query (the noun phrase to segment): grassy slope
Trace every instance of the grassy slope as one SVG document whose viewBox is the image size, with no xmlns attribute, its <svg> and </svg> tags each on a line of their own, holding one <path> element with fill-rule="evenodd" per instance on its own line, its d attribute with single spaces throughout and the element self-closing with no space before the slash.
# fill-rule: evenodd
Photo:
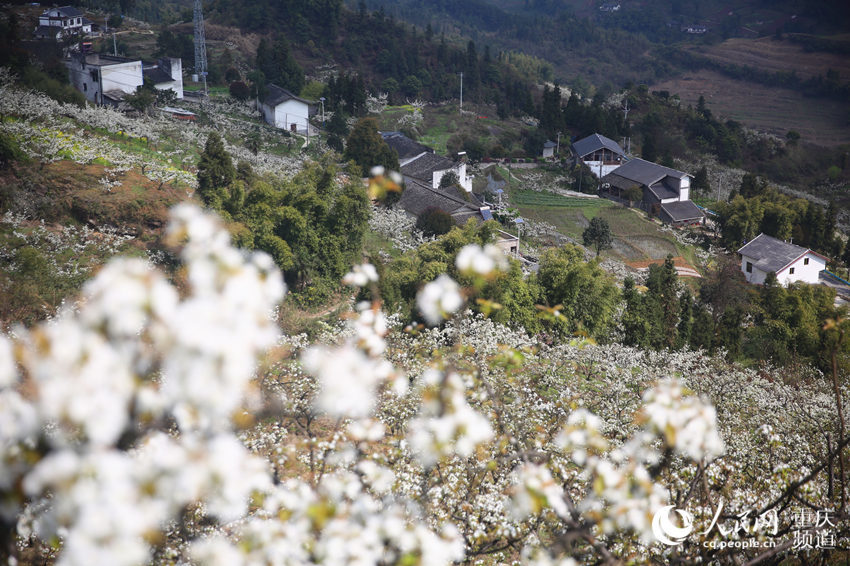
<svg viewBox="0 0 850 566">
<path fill-rule="evenodd" d="M 613 248 L 602 254 L 624 262 L 639 262 L 663 259 L 669 254 L 684 257 L 691 265 L 696 265 L 693 251 L 680 244 L 667 232 L 660 229 L 660 223 L 650 219 L 641 211 L 624 207 L 607 199 L 599 199 L 561 196 L 552 192 L 533 191 L 532 185 L 552 185 L 559 176 L 556 172 L 545 172 L 540 169 L 512 169 L 511 174 L 513 179 L 507 190 L 511 204 L 523 218 L 550 223 L 561 233 L 581 242 L 582 234 L 592 218 L 599 216 L 609 223 L 615 238 Z M 500 173 L 505 177 L 508 171 L 500 168 Z M 535 181 L 529 182 L 531 176 Z"/>
</svg>

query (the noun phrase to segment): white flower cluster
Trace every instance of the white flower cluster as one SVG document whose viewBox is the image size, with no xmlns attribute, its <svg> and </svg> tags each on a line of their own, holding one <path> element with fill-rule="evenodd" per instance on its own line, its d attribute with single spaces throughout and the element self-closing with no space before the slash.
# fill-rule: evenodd
<svg viewBox="0 0 850 566">
<path fill-rule="evenodd" d="M 359 477 L 353 473 L 340 473 L 326 476 L 315 490 L 303 482 L 292 480 L 281 485 L 266 497 L 262 507 L 254 516 L 234 528 L 233 538 L 239 541 L 238 548 L 221 536 L 204 539 L 194 545 L 193 556 L 198 562 L 231 566 L 261 564 L 288 565 L 319 564 L 359 564 L 414 563 L 426 566 L 442 566 L 464 559 L 463 539 L 452 525 L 445 525 L 438 534 L 414 519 L 402 505 L 377 499 L 368 493 Z"/>
<path fill-rule="evenodd" d="M 717 429 L 716 412 L 712 405 L 704 403 L 696 396 L 685 396 L 681 384 L 676 380 L 664 380 L 644 395 L 644 414 L 650 429 L 656 434 L 663 437 L 666 444 L 681 454 L 695 461 L 705 458 L 709 460 L 724 453 L 724 444 Z"/>
<path fill-rule="evenodd" d="M 559 516 L 563 518 L 569 518 L 569 512 L 565 502 L 563 489 L 554 479 L 546 466 L 535 464 L 525 463 L 516 472 L 515 485 L 513 497 L 513 510 L 516 517 L 523 519 L 531 515 L 536 515 L 546 508 L 550 508 Z"/>
<path fill-rule="evenodd" d="M 429 369 L 421 376 L 424 387 L 422 395 L 422 406 L 419 416 L 410 421 L 408 428 L 408 439 L 413 453 L 423 466 L 430 467 L 446 456 L 455 455 L 465 458 L 470 457 L 478 445 L 488 442 L 493 436 L 493 430 L 489 419 L 473 409 L 466 400 L 466 387 L 459 375 L 454 372 L 444 373 L 434 369 Z"/>
<path fill-rule="evenodd" d="M 493 244 L 486 244 L 483 248 L 476 244 L 470 244 L 463 247 L 458 253 L 456 257 L 456 266 L 463 273 L 469 273 L 484 276 L 490 275 L 494 271 L 504 271 L 508 269 L 508 262 L 507 258 L 502 250 Z"/>
<path fill-rule="evenodd" d="M 351 272 L 346 274 L 343 279 L 344 284 L 360 287 L 366 287 L 369 283 L 374 283 L 378 281 L 378 275 L 374 266 L 370 264 L 366 263 L 354 267 Z"/>
<path fill-rule="evenodd" d="M 316 402 L 316 409 L 334 416 L 360 418 L 368 416 L 374 409 L 378 385 L 392 380 L 402 395 L 407 383 L 394 369 L 391 363 L 380 357 L 386 346 L 384 339 L 388 331 L 386 318 L 379 308 L 368 303 L 361 303 L 358 307 L 358 315 L 350 324 L 354 331 L 352 336 L 340 347 L 311 346 L 301 355 L 301 363 L 306 370 L 317 377 L 319 382 L 319 392 Z"/>
<path fill-rule="evenodd" d="M 230 418 L 242 408 L 258 354 L 275 342 L 277 332 L 269 315 L 285 291 L 280 276 L 267 256 L 258 253 L 247 259 L 229 244 L 229 236 L 212 218 L 187 205 L 176 208 L 169 233 L 186 243 L 181 254 L 187 266 L 188 291 L 185 297 L 141 260 L 122 259 L 110 263 L 85 287 L 85 299 L 78 312 L 65 311 L 51 322 L 31 330 L 18 329 L 12 350 L 6 337 L 0 340 L 0 414 L 13 418 L 15 425 L 0 428 L 0 488 L 23 486 L 17 500 L 6 498 L 2 512 L 7 519 L 21 513 L 22 497 L 31 499 L 32 528 L 43 541 L 60 535 L 64 543 L 59 564 L 139 564 L 149 560 L 148 541 L 187 506 L 202 502 L 208 515 L 231 521 L 245 514 L 250 494 L 271 484 L 266 462 L 251 455 L 232 433 Z M 179 435 L 160 433 L 157 425 L 172 419 L 177 423 Z"/>
<path fill-rule="evenodd" d="M 455 312 L 463 305 L 463 299 L 459 285 L 448 275 L 442 274 L 435 280 L 426 284 L 417 294 L 417 306 L 428 324 L 432 326 L 436 325 Z"/>
<path fill-rule="evenodd" d="M 653 514 L 667 501 L 667 490 L 652 477 L 649 467 L 658 463 L 661 456 L 654 447 L 655 439 L 660 438 L 667 447 L 695 461 L 714 458 L 722 453 L 724 447 L 717 431 L 716 418 L 713 407 L 704 404 L 696 397 L 684 397 L 678 381 L 665 379 L 643 396 L 647 404 L 644 410 L 645 428 L 636 432 L 626 443 L 606 454 L 608 443 L 601 433 L 602 420 L 583 409 L 575 410 L 568 419 L 566 428 L 556 440 L 557 445 L 572 456 L 573 461 L 584 468 L 592 492 L 580 504 L 579 509 L 587 516 L 594 518 L 606 534 L 618 529 L 632 529 L 646 544 L 654 540 L 651 526 Z"/>
</svg>

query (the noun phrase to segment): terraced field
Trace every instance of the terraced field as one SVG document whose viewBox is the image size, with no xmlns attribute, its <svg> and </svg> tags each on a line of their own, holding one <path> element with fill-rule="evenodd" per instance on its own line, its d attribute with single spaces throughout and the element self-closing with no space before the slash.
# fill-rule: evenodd
<svg viewBox="0 0 850 566">
<path fill-rule="evenodd" d="M 823 75 L 830 69 L 836 70 L 844 81 L 850 76 L 850 58 L 838 54 L 807 51 L 800 45 L 787 40 L 777 40 L 772 37 L 763 37 L 755 39 L 733 38 L 713 46 L 700 46 L 698 53 L 720 62 L 751 67 L 772 72 L 786 72 L 793 71 L 803 79 Z"/>
<path fill-rule="evenodd" d="M 683 104 L 695 105 L 702 94 L 713 113 L 724 118 L 737 120 L 751 127 L 784 137 L 789 130 L 795 130 L 801 134 L 804 141 L 826 146 L 834 146 L 850 142 L 850 129 L 848 125 L 850 106 L 832 100 L 809 98 L 789 89 L 770 87 L 732 79 L 714 71 L 700 70 L 654 85 L 653 89 L 666 90 L 681 97 Z"/>
</svg>

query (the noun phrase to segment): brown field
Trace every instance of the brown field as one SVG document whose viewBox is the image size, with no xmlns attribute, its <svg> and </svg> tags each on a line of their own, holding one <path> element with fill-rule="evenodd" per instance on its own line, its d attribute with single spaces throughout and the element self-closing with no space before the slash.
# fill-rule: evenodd
<svg viewBox="0 0 850 566">
<path fill-rule="evenodd" d="M 850 128 L 847 123 L 850 116 L 850 106 L 836 101 L 819 98 L 808 98 L 789 89 L 770 87 L 732 79 L 714 71 L 700 70 L 652 86 L 653 90 L 667 90 L 672 94 L 679 94 L 684 104 L 695 105 L 700 95 L 704 96 L 709 109 L 717 116 L 738 121 L 756 129 L 783 136 L 790 130 L 798 131 L 804 141 L 826 146 L 834 146 L 850 142 Z"/>
<path fill-rule="evenodd" d="M 775 40 L 770 36 L 756 39 L 734 38 L 714 46 L 694 48 L 696 53 L 720 62 L 746 66 L 773 72 L 782 71 L 795 71 L 801 78 L 806 79 L 820 75 L 826 75 L 827 70 L 832 69 L 838 71 L 843 80 L 850 78 L 850 58 L 836 54 L 804 51 L 801 45 L 785 40 Z"/>
</svg>

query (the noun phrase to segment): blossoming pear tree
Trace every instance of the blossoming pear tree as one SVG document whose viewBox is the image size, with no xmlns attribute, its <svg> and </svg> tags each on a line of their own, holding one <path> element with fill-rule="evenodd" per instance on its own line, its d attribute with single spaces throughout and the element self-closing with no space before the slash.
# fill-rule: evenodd
<svg viewBox="0 0 850 566">
<path fill-rule="evenodd" d="M 551 564 L 718 560 L 731 556 L 699 545 L 665 546 L 655 541 L 653 515 L 672 503 L 710 512 L 723 497 L 731 513 L 787 507 L 796 497 L 822 509 L 835 503 L 834 469 L 825 470 L 847 439 L 835 439 L 823 451 L 816 434 L 832 430 L 830 391 L 813 378 L 798 392 L 753 372 L 729 368 L 699 352 L 653 353 L 580 341 L 549 347 L 463 309 L 490 276 L 509 265 L 494 247 L 469 245 L 457 253 L 457 269 L 474 284 L 465 288 L 445 275 L 423 285 L 417 306 L 428 324 L 405 328 L 381 310 L 373 265 L 356 265 L 344 280 L 373 298 L 357 304 L 350 318 L 325 329 L 316 340 L 280 335 L 273 314 L 286 292 L 280 274 L 267 254 L 240 252 L 215 217 L 187 204 L 175 207 L 167 234 L 184 263 L 176 284 L 141 260 L 115 259 L 87 284 L 82 302 L 43 325 L 0 337 L 0 507 L 2 553 L 19 563 L 42 553 L 61 565 L 210 564 Z"/>
</svg>

